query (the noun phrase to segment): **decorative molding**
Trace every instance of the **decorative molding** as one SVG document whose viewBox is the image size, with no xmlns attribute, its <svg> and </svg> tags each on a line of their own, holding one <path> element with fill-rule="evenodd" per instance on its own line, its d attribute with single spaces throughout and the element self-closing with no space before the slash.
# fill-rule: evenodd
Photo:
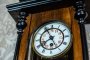
<svg viewBox="0 0 90 60">
<path fill-rule="evenodd" d="M 11 4 L 6 6 L 8 10 L 8 11 L 14 19 L 16 22 L 18 20 L 18 16 L 19 12 L 21 9 L 26 12 L 28 13 L 32 13 L 30 14 L 34 13 L 47 10 L 55 9 L 69 6 L 72 6 L 73 3 L 70 3 L 74 1 L 70 0 L 71 1 L 63 0 L 54 0 L 56 1 L 52 0 L 41 0 L 43 1 L 39 0 L 39 1 L 34 0 L 32 1 L 25 1 L 17 3 Z M 57 7 L 56 8 L 56 6 L 57 6 Z M 42 8 L 44 9 L 41 9 Z"/>
<path fill-rule="evenodd" d="M 52 0 L 46 0 L 38 1 L 34 0 L 36 1 L 26 1 L 13 4 L 8 5 L 6 6 L 8 9 L 8 11 L 14 11 L 27 8 L 32 8 L 33 6 L 33 8 L 38 6 L 50 4 L 48 6 L 53 3 L 53 5 L 57 3 L 59 3 L 63 0 L 54 0 L 56 1 Z"/>
</svg>

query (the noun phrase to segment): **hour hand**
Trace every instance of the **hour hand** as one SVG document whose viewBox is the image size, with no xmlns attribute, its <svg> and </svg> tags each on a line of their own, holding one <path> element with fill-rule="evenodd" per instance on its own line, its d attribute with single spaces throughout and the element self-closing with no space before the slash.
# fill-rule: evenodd
<svg viewBox="0 0 90 60">
<path fill-rule="evenodd" d="M 42 44 L 45 45 L 46 45 L 46 43 L 51 39 L 49 39 L 45 41 L 44 40 Z"/>
<path fill-rule="evenodd" d="M 47 31 L 49 35 L 50 36 L 51 36 L 48 30 Z"/>
<path fill-rule="evenodd" d="M 49 39 L 53 40 L 55 36 L 49 36 Z"/>
</svg>

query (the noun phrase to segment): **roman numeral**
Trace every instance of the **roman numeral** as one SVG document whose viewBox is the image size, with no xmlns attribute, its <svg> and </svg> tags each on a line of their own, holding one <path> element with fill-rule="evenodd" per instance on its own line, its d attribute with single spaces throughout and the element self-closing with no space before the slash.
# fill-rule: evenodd
<svg viewBox="0 0 90 60">
<path fill-rule="evenodd" d="M 59 30 L 55 29 L 55 33 L 59 32 L 57 31 Z"/>
<path fill-rule="evenodd" d="M 60 26 L 59 24 L 58 28 L 58 30 Z"/>
<path fill-rule="evenodd" d="M 43 54 L 45 51 L 45 49 L 43 49 L 42 52 Z"/>
<path fill-rule="evenodd" d="M 53 28 L 53 25 L 51 25 L 51 28 Z"/>
<path fill-rule="evenodd" d="M 64 45 L 67 45 L 67 42 L 63 42 Z"/>
<path fill-rule="evenodd" d="M 52 54 L 52 51 L 50 49 L 50 54 Z"/>
<path fill-rule="evenodd" d="M 40 41 L 38 40 L 40 39 L 36 40 L 36 41 Z"/>
<path fill-rule="evenodd" d="M 64 32 L 66 29 L 63 30 L 63 31 Z"/>
<path fill-rule="evenodd" d="M 64 37 L 67 38 L 65 37 L 69 37 L 69 35 L 65 35 Z"/>
<path fill-rule="evenodd" d="M 61 49 L 59 47 L 58 49 L 61 51 Z"/>
<path fill-rule="evenodd" d="M 38 45 L 37 48 L 39 49 L 41 45 Z"/>
<path fill-rule="evenodd" d="M 48 27 L 43 28 L 45 29 L 45 31 L 49 29 Z"/>
</svg>

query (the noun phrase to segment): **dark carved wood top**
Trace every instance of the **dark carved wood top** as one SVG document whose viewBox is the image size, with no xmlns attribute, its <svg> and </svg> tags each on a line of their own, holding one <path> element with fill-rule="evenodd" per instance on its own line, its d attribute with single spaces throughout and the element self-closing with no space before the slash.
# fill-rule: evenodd
<svg viewBox="0 0 90 60">
<path fill-rule="evenodd" d="M 18 14 L 21 9 L 29 13 L 34 13 L 42 11 L 54 9 L 61 8 L 65 7 L 70 6 L 72 5 L 74 1 L 70 0 L 69 1 L 67 0 L 34 0 L 32 1 L 25 1 L 17 3 L 11 4 L 6 6 L 8 10 L 8 11 L 14 19 L 14 20 L 18 20 L 17 19 Z"/>
<path fill-rule="evenodd" d="M 57 3 L 58 2 L 59 3 L 63 0 L 56 0 L 58 1 L 54 0 L 56 1 L 52 0 L 45 0 L 39 1 L 41 0 L 35 1 L 37 0 L 33 1 L 26 1 L 13 4 L 7 5 L 8 11 L 14 11 L 26 8 L 32 8 L 33 6 L 33 8 L 38 6 L 50 4 L 48 6 L 52 3 L 53 5 Z"/>
<path fill-rule="evenodd" d="M 63 0 L 54 0 L 56 1 L 52 0 L 36 0 L 32 1 L 25 1 L 17 3 L 11 4 L 6 6 L 9 12 L 13 11 L 17 11 L 23 9 L 24 9 L 24 10 L 28 8 L 30 12 L 31 10 L 31 12 L 37 10 L 37 9 L 41 9 L 43 6 L 43 8 L 48 7 L 50 8 L 51 6 L 54 7 L 59 6 L 57 5 L 61 6 L 64 5 L 64 6 L 72 4 L 71 2 L 72 0 L 71 1 Z"/>
</svg>

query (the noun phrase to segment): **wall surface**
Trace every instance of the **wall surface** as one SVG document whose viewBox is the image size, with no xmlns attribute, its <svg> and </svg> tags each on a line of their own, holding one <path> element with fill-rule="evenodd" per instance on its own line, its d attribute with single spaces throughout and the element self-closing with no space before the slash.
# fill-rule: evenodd
<svg viewBox="0 0 90 60">
<path fill-rule="evenodd" d="M 85 25 L 86 29 L 86 34 L 88 47 L 89 59 L 90 60 L 90 24 L 87 24 Z"/>
<path fill-rule="evenodd" d="M 17 38 L 17 35 L 16 24 L 12 17 L 11 17 L 7 11 L 6 6 L 5 8 L 6 5 L 18 2 L 18 0 L 0 0 L 0 60 L 13 60 L 13 56 L 16 42 Z M 90 55 L 90 24 L 86 24 L 85 26 L 86 28 L 87 39 L 88 45 L 88 50 Z M 87 6 L 88 13 L 90 14 L 89 12 L 90 10 L 88 9 L 90 8 L 89 5 L 88 1 L 89 3 L 89 0 L 87 0 L 88 2 L 85 2 L 88 3 L 88 4 L 86 4 Z M 88 19 L 89 21 L 89 16 Z"/>
<path fill-rule="evenodd" d="M 88 18 L 87 19 L 90 24 L 90 0 L 85 0 L 86 6 L 86 10 L 88 13 Z"/>
<path fill-rule="evenodd" d="M 13 57 L 15 46 L 17 34 L 15 33 L 17 33 L 16 30 L 15 24 L 16 24 L 12 17 L 11 17 L 7 11 L 6 6 L 8 4 L 14 3 L 19 1 L 17 0 L 0 0 L 0 60 L 13 60 Z"/>
</svg>

